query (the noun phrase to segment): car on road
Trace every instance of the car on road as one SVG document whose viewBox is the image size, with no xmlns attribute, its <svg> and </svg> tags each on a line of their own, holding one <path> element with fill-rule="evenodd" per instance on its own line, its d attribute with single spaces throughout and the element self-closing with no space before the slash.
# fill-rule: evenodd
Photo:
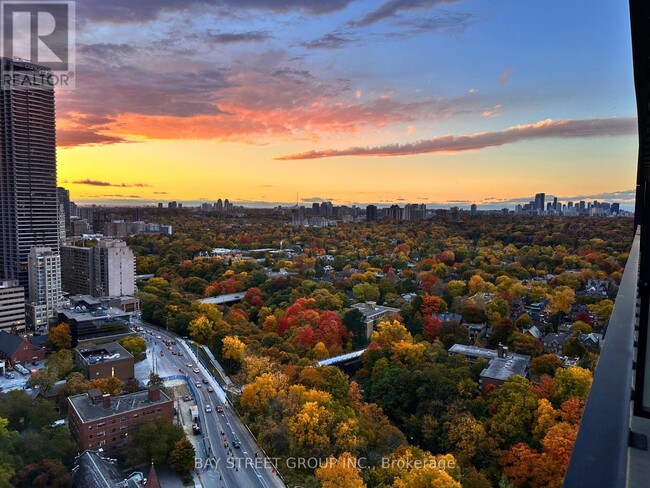
<svg viewBox="0 0 650 488">
<path fill-rule="evenodd" d="M 234 448 L 239 449 L 241 447 L 241 443 L 237 438 L 233 438 L 232 443 Z"/>
<path fill-rule="evenodd" d="M 194 366 L 190 363 L 186 363 L 186 366 L 190 368 L 191 368 Z"/>
<path fill-rule="evenodd" d="M 207 404 L 205 406 L 205 412 L 207 413 L 211 413 L 212 411 L 211 405 Z"/>
<path fill-rule="evenodd" d="M 203 384 L 207 384 L 209 383 L 207 379 L 205 378 L 202 379 Z"/>
<path fill-rule="evenodd" d="M 201 382 L 198 382 L 198 380 L 195 384 L 195 385 L 197 388 L 201 388 L 202 386 Z"/>
<path fill-rule="evenodd" d="M 177 355 L 176 351 L 172 350 L 171 353 L 173 355 Z"/>
<path fill-rule="evenodd" d="M 214 388 L 210 386 L 207 388 L 208 393 L 209 392 L 214 392 Z"/>
<path fill-rule="evenodd" d="M 193 372 L 197 374 L 201 373 L 200 372 L 200 370 L 199 369 L 195 367 L 194 369 L 193 367 Z"/>
<path fill-rule="evenodd" d="M 216 409 L 217 413 L 223 413 L 223 411 L 224 411 L 222 406 L 221 405 L 217 405 Z"/>
<path fill-rule="evenodd" d="M 182 351 L 178 351 L 178 355 L 181 356 L 185 355 L 183 354 Z"/>
</svg>

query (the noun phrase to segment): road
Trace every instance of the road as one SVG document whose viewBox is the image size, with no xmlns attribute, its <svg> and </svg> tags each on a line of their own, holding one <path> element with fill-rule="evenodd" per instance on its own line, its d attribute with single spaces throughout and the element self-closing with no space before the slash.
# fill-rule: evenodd
<svg viewBox="0 0 650 488">
<path fill-rule="evenodd" d="M 147 354 L 151 360 L 155 359 L 155 367 L 158 374 L 163 377 L 182 374 L 186 375 L 192 384 L 199 409 L 205 449 L 201 452 L 197 452 L 197 458 L 201 458 L 200 477 L 205 488 L 229 488 L 285 488 L 284 484 L 274 470 L 271 461 L 265 458 L 247 428 L 233 411 L 220 384 L 208 372 L 198 360 L 190 345 L 177 336 L 142 323 L 136 323 L 144 329 L 142 335 L 149 340 Z M 163 339 L 177 341 L 172 347 L 176 352 L 182 351 L 183 355 L 172 355 Z M 233 439 L 239 440 L 241 448 L 233 448 Z M 190 408 L 180 400 L 176 405 L 180 408 Z M 211 405 L 212 413 L 206 413 L 205 405 Z M 223 406 L 223 413 L 217 413 L 217 406 Z M 214 392 L 208 392 L 207 386 L 213 387 Z M 203 379 L 207 379 L 208 384 L 202 384 Z M 194 372 L 195 367 L 200 373 Z"/>
</svg>

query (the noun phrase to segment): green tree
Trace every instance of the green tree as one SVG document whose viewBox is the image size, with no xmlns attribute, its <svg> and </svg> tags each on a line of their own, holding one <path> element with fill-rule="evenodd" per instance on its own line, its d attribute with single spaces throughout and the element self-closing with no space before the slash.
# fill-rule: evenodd
<svg viewBox="0 0 650 488">
<path fill-rule="evenodd" d="M 342 321 L 344 325 L 350 334 L 353 348 L 355 350 L 361 349 L 368 343 L 367 332 L 367 327 L 362 312 L 356 308 L 352 308 L 344 314 Z"/>
<path fill-rule="evenodd" d="M 380 292 L 378 288 L 368 283 L 359 283 L 353 287 L 353 293 L 354 297 L 358 302 L 377 301 L 380 296 Z"/>
<path fill-rule="evenodd" d="M 165 420 L 160 419 L 140 424 L 134 431 L 131 437 L 128 453 L 128 458 L 133 464 L 150 463 L 152 460 L 157 465 L 167 464 L 169 456 L 172 451 L 178 442 L 185 437 L 182 427 L 170 423 Z"/>
</svg>

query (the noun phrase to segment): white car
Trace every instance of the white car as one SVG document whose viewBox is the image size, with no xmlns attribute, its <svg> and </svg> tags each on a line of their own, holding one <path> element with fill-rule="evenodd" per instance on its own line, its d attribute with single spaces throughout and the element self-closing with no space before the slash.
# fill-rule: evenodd
<svg viewBox="0 0 650 488">
<path fill-rule="evenodd" d="M 207 413 L 211 413 L 212 411 L 211 405 L 207 404 L 205 406 L 205 412 Z"/>
<path fill-rule="evenodd" d="M 201 371 L 197 368 L 194 368 L 193 371 L 194 373 L 199 374 L 200 372 Z"/>
<path fill-rule="evenodd" d="M 201 382 L 196 382 L 195 384 L 196 388 L 201 388 L 202 386 Z"/>
</svg>

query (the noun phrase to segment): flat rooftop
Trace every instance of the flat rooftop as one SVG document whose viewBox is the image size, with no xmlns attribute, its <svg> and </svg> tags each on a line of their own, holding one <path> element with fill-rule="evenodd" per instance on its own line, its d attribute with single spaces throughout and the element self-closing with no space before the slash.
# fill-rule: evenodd
<svg viewBox="0 0 650 488">
<path fill-rule="evenodd" d="M 160 389 L 160 400 L 156 401 L 149 400 L 149 391 L 146 390 L 134 393 L 117 397 L 110 397 L 110 406 L 106 408 L 103 407 L 103 403 L 101 397 L 93 404 L 89 394 L 82 394 L 69 397 L 69 401 L 83 422 L 88 422 L 110 417 L 135 410 L 171 402 L 171 399 Z"/>
<path fill-rule="evenodd" d="M 374 304 L 370 305 L 367 303 L 358 303 L 351 306 L 357 309 L 367 318 L 371 318 L 375 316 L 393 312 L 397 313 L 401 310 L 398 308 L 390 307 L 379 305 Z"/>
<path fill-rule="evenodd" d="M 517 355 L 513 355 L 506 358 L 495 358 L 491 360 L 487 368 L 482 371 L 480 376 L 487 378 L 500 380 L 504 381 L 514 375 L 526 376 L 527 371 L 530 361 L 530 356 Z"/>
<path fill-rule="evenodd" d="M 116 342 L 112 342 L 110 343 L 97 345 L 89 347 L 78 347 L 76 350 L 85 366 L 87 366 L 103 362 L 109 362 L 127 358 L 134 358 L 126 349 Z"/>
</svg>

